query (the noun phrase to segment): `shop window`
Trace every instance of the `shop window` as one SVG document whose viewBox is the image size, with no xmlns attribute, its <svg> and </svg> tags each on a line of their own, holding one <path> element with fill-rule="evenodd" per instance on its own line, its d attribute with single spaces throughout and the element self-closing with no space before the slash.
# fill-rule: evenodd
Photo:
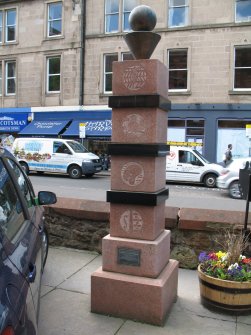
<svg viewBox="0 0 251 335">
<path fill-rule="evenodd" d="M 234 89 L 239 90 L 251 90 L 251 48 L 236 48 L 235 51 L 235 55 L 234 76 Z"/>
<path fill-rule="evenodd" d="M 171 127 L 177 127 L 175 128 L 185 127 L 185 120 L 168 120 L 168 126 Z"/>
<path fill-rule="evenodd" d="M 168 59 L 169 81 L 169 90 L 172 91 L 186 91 L 188 86 L 188 77 L 187 56 L 187 50 L 183 49 L 175 50 L 169 50 L 168 53 Z"/>
<path fill-rule="evenodd" d="M 14 61 L 6 61 L 5 64 L 5 91 L 6 95 L 15 95 L 16 91 L 16 62 Z"/>
<path fill-rule="evenodd" d="M 16 40 L 16 9 L 12 8 L 13 9 L 1 10 L 0 13 L 0 43 L 6 42 L 5 43 L 15 42 Z"/>
<path fill-rule="evenodd" d="M 168 27 L 178 27 L 187 26 L 188 24 L 188 16 L 189 4 L 189 0 L 168 0 L 168 12 L 169 10 L 168 17 Z"/>
<path fill-rule="evenodd" d="M 115 33 L 121 31 L 129 31 L 130 29 L 128 18 L 133 8 L 137 6 L 138 2 L 137 0 L 106 0 L 105 3 L 105 32 L 108 33 Z"/>
<path fill-rule="evenodd" d="M 118 55 L 116 54 L 106 54 L 108 55 L 104 55 L 104 93 L 111 93 L 112 91 L 112 64 L 114 61 L 118 61 Z"/>
<path fill-rule="evenodd" d="M 245 157 L 249 157 L 249 146 L 250 148 L 249 138 L 247 135 L 247 125 L 251 125 L 251 119 L 242 120 L 241 119 L 237 120 L 218 120 L 217 143 L 217 161 L 222 161 L 222 154 L 226 151 L 227 145 L 231 143 L 233 147 L 232 153 L 233 155 L 233 159 L 238 158 Z"/>
<path fill-rule="evenodd" d="M 61 60 L 60 56 L 54 56 L 56 57 L 51 57 L 47 59 L 47 93 L 55 93 L 60 92 L 60 88 L 61 68 Z"/>
<path fill-rule="evenodd" d="M 238 22 L 246 22 L 251 21 L 251 0 L 236 0 L 235 7 L 235 21 Z"/>
<path fill-rule="evenodd" d="M 58 36 L 62 35 L 62 2 L 56 2 L 52 3 L 49 3 L 48 6 L 48 13 L 47 32 L 47 36 L 50 37 Z"/>
</svg>

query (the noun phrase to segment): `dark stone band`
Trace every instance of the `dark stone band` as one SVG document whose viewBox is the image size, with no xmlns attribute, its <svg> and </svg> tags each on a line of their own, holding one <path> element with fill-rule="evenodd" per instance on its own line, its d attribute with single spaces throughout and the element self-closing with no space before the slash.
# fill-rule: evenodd
<svg viewBox="0 0 251 335">
<path fill-rule="evenodd" d="M 214 301 L 207 298 L 203 296 L 201 296 L 201 301 L 204 306 L 211 308 L 214 312 L 218 310 L 222 312 L 223 311 L 232 314 L 232 313 L 241 314 L 239 315 L 248 313 L 249 314 L 251 309 L 251 305 L 234 305 L 226 304 Z"/>
<path fill-rule="evenodd" d="M 162 143 L 158 144 L 138 144 L 118 143 L 112 143 L 108 144 L 108 152 L 110 155 L 123 156 L 136 156 L 157 157 L 164 157 L 168 154 L 170 147 L 169 145 L 163 144 Z"/>
<path fill-rule="evenodd" d="M 141 107 L 148 108 L 159 108 L 167 112 L 171 109 L 171 104 L 170 100 L 161 96 L 157 94 L 153 95 L 138 95 L 116 96 L 110 96 L 108 106 L 114 108 L 137 108 Z"/>
<path fill-rule="evenodd" d="M 236 288 L 224 287 L 213 284 L 203 280 L 203 279 L 200 278 L 199 280 L 201 284 L 214 290 L 215 290 L 227 293 L 242 294 L 246 294 L 251 293 L 251 288 L 244 289 L 246 288 L 240 289 Z"/>
<path fill-rule="evenodd" d="M 117 191 L 107 191 L 107 202 L 121 204 L 130 204 L 148 206 L 155 206 L 163 202 L 168 198 L 169 194 L 169 190 L 170 189 L 166 188 L 156 192 L 151 193 L 143 192 L 139 192 Z"/>
</svg>

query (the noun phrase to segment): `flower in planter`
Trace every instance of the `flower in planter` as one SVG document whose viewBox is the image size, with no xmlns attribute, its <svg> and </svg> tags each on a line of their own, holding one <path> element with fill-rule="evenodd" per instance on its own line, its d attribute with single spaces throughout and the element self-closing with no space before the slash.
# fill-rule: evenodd
<svg viewBox="0 0 251 335">
<path fill-rule="evenodd" d="M 241 255 L 247 246 L 248 242 L 248 235 L 244 239 L 242 234 L 236 234 L 232 232 L 228 231 L 223 235 L 223 242 L 220 244 L 224 247 L 224 251 L 212 252 L 201 252 L 199 256 L 199 265 L 200 269 L 203 273 L 212 277 L 224 280 L 236 281 L 240 282 L 247 281 L 251 281 L 251 258 Z"/>
</svg>

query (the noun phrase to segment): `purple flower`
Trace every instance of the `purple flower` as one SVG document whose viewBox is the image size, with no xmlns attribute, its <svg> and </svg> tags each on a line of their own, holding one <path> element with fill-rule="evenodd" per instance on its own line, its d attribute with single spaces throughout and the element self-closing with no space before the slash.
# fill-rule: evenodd
<svg viewBox="0 0 251 335">
<path fill-rule="evenodd" d="M 201 263 L 206 261 L 210 258 L 207 254 L 206 252 L 201 252 L 199 256 L 199 262 Z"/>
<path fill-rule="evenodd" d="M 242 271 L 242 267 L 240 266 L 236 263 L 237 264 L 231 265 L 230 265 L 228 269 L 228 273 L 231 277 L 235 278 L 236 277 L 242 277 L 243 275 L 241 271 Z"/>
</svg>

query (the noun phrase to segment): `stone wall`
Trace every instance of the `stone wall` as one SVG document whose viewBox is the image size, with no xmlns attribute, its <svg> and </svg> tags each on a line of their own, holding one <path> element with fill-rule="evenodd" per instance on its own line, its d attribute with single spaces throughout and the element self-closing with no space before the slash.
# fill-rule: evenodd
<svg viewBox="0 0 251 335">
<path fill-rule="evenodd" d="M 220 243 L 222 243 L 222 230 L 233 227 L 243 228 L 245 212 L 232 211 L 214 210 L 169 207 L 165 207 L 165 228 L 171 230 L 171 257 L 180 261 L 180 267 L 189 268 L 196 268 L 197 264 L 198 254 L 202 251 L 220 249 Z M 45 222 L 49 233 L 50 245 L 67 247 L 85 250 L 95 251 L 101 253 L 102 238 L 109 233 L 109 213 L 110 205 L 106 202 L 75 199 L 59 198 L 57 204 L 45 207 Z M 251 229 L 250 222 L 249 229 Z"/>
</svg>

